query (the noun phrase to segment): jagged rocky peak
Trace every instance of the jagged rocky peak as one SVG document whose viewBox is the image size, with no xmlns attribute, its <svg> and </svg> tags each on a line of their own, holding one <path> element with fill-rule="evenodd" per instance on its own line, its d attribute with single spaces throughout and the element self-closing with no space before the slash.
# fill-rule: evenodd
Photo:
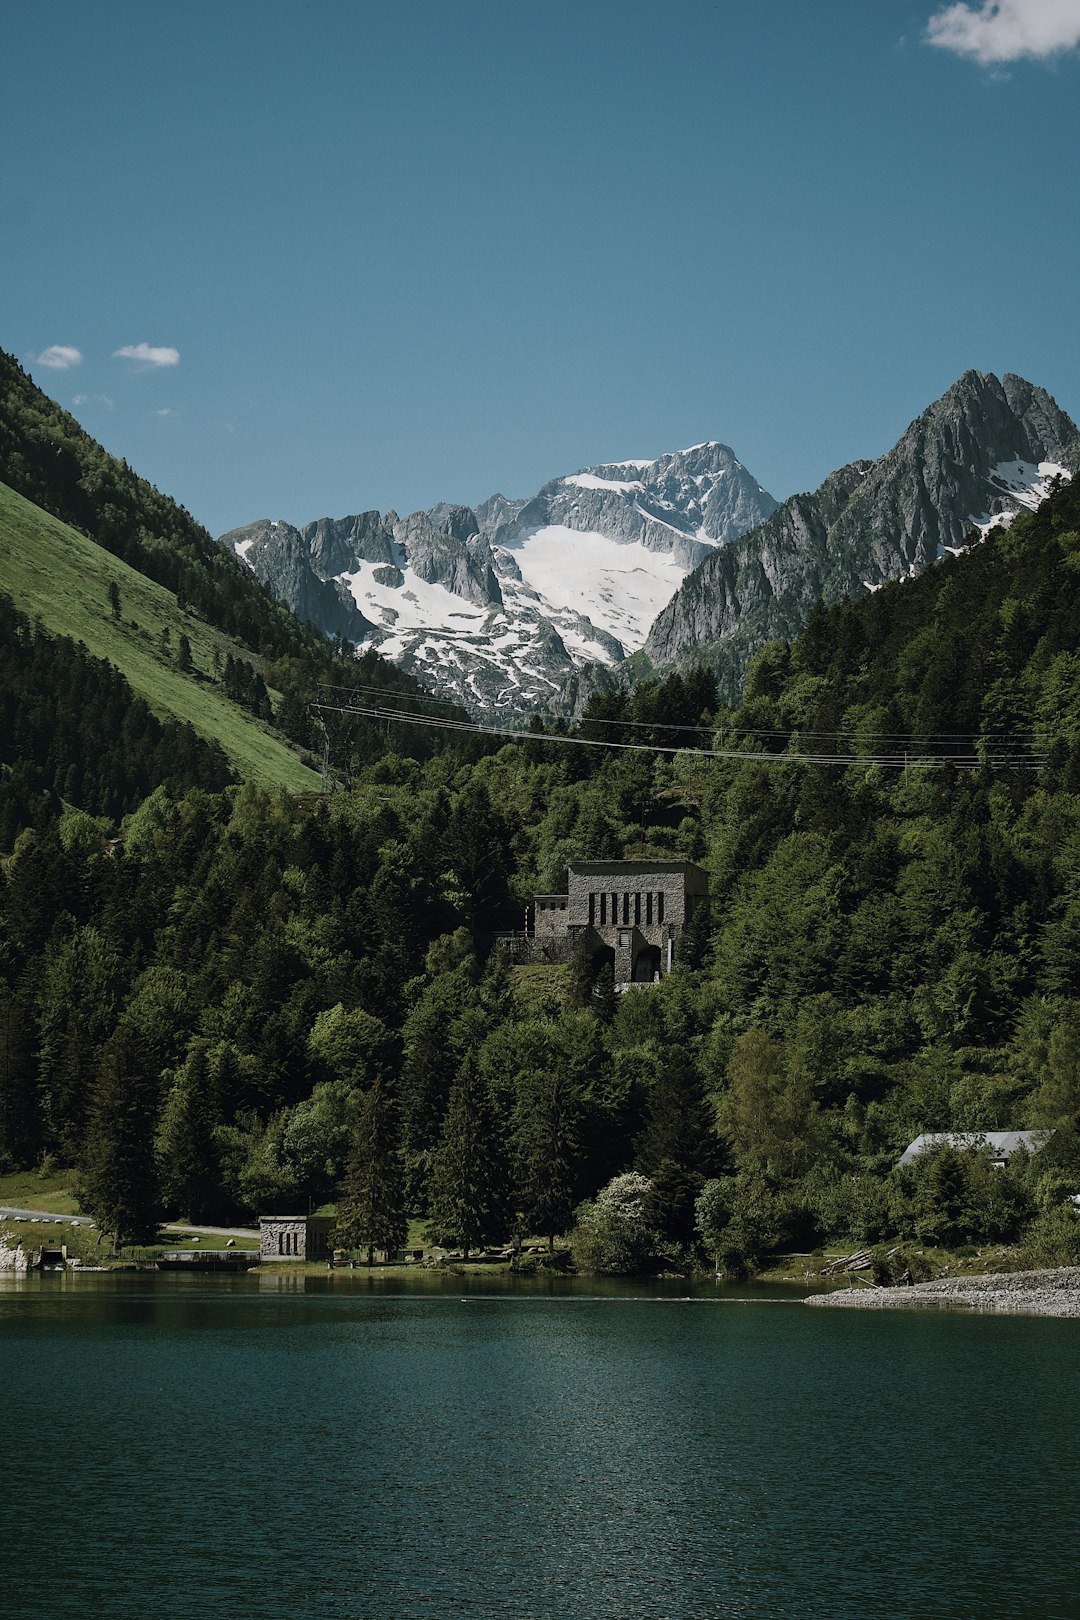
<svg viewBox="0 0 1080 1620">
<path fill-rule="evenodd" d="M 551 480 L 528 502 L 510 502 L 496 495 L 476 509 L 480 524 L 495 545 L 512 547 L 538 529 L 555 528 L 602 535 L 623 544 L 640 544 L 650 551 L 670 553 L 685 572 L 696 566 L 714 545 L 734 539 L 775 510 L 776 503 L 725 444 L 711 441 L 657 457 L 602 463 Z"/>
<path fill-rule="evenodd" d="M 502 604 L 502 595 L 488 554 L 478 558 L 471 552 L 467 543 L 448 530 L 436 527 L 427 512 L 417 512 L 394 524 L 394 538 L 409 565 L 420 580 L 443 587 L 453 595 L 479 605 Z"/>
<path fill-rule="evenodd" d="M 224 537 L 275 592 L 316 623 L 340 633 L 342 606 L 324 596 L 328 584 L 368 627 L 357 645 L 372 646 L 476 712 L 505 717 L 534 710 L 561 711 L 595 678 L 580 673 L 593 666 L 613 668 L 641 644 L 657 612 L 700 558 L 772 511 L 776 505 L 725 444 L 710 442 L 648 460 L 603 464 L 551 481 L 528 501 L 494 495 L 477 508 L 445 502 L 403 518 L 392 512 L 317 520 L 301 529 L 263 524 Z"/>
<path fill-rule="evenodd" d="M 220 542 L 234 551 L 249 567 L 274 596 L 286 602 L 298 616 L 318 625 L 325 633 L 359 643 L 371 636 L 375 627 L 360 610 L 350 593 L 313 566 L 311 547 L 303 534 L 287 522 L 264 519 L 231 531 L 220 537 Z"/>
<path fill-rule="evenodd" d="M 816 493 L 793 497 L 765 522 L 731 546 L 708 557 L 660 613 L 649 634 L 645 650 L 660 667 L 698 656 L 706 647 L 729 696 L 734 696 L 749 658 L 768 639 L 797 635 L 816 599 L 834 601 L 915 574 L 977 535 L 1040 503 L 1056 476 L 1065 476 L 1077 443 L 1077 427 L 1045 391 L 1020 378 L 968 371 L 908 427 L 892 450 L 875 461 L 855 463 L 828 478 Z"/>
<path fill-rule="evenodd" d="M 392 515 L 389 521 L 376 510 L 337 519 L 327 517 L 305 525 L 300 532 L 309 549 L 313 566 L 322 578 L 336 577 L 350 570 L 358 560 L 387 565 L 394 565 Z"/>
<path fill-rule="evenodd" d="M 501 529 L 512 523 L 523 508 L 529 503 L 524 499 L 510 499 L 497 492 L 473 509 L 481 531 L 487 535 L 493 536 Z"/>
<path fill-rule="evenodd" d="M 725 542 L 746 531 L 742 511 L 758 522 L 775 510 L 777 503 L 747 470 L 730 447 L 719 441 L 709 441 L 681 450 L 667 453 L 648 463 L 618 463 L 590 469 L 603 478 L 622 479 L 635 478 L 644 497 L 643 504 L 663 518 L 673 509 L 683 515 L 688 526 L 697 518 L 702 537 Z"/>
<path fill-rule="evenodd" d="M 435 527 L 443 531 L 451 538 L 465 544 L 481 531 L 476 514 L 470 507 L 446 503 L 439 503 L 428 511 L 427 515 Z"/>
</svg>

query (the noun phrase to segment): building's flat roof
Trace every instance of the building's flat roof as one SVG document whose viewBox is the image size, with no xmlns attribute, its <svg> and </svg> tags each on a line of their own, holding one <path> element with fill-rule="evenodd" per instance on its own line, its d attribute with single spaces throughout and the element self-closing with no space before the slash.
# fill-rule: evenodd
<svg viewBox="0 0 1080 1620">
<path fill-rule="evenodd" d="M 568 871 L 581 874 L 633 874 L 653 872 L 672 873 L 694 873 L 704 878 L 708 876 L 704 869 L 692 862 L 650 860 L 646 861 L 609 861 L 589 862 L 575 861 L 568 863 Z"/>
</svg>

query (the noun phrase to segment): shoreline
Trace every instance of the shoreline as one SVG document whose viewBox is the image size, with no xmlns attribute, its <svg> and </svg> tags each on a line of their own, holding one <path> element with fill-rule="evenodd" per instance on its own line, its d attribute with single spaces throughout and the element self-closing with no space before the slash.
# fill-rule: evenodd
<svg viewBox="0 0 1080 1620">
<path fill-rule="evenodd" d="M 1005 1273 L 944 1277 L 904 1287 L 840 1289 L 806 1298 L 806 1305 L 858 1309 L 955 1309 L 1004 1314 L 1023 1314 L 1058 1317 L 1080 1317 L 1080 1266 Z"/>
</svg>

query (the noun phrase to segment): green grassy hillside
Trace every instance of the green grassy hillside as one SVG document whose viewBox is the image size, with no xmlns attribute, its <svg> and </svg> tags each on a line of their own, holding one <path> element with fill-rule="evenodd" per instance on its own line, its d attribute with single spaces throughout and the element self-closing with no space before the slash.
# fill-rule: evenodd
<svg viewBox="0 0 1080 1620">
<path fill-rule="evenodd" d="M 179 608 L 173 594 L 75 530 L 0 483 L 0 587 L 30 618 L 38 617 L 50 632 L 82 641 L 93 654 L 111 662 L 158 715 L 187 722 L 202 736 L 218 742 L 241 777 L 263 784 L 299 791 L 318 787 L 319 778 L 281 738 L 227 698 L 215 679 L 215 657 L 242 656 L 246 650 L 200 619 Z M 192 670 L 185 674 L 176 665 L 182 634 L 190 641 Z M 114 617 L 108 591 L 114 583 L 120 594 L 120 617 Z"/>
</svg>

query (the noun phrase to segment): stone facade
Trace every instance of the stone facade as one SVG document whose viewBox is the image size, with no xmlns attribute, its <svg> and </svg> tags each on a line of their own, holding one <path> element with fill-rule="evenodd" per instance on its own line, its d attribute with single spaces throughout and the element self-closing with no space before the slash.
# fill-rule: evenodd
<svg viewBox="0 0 1080 1620">
<path fill-rule="evenodd" d="M 333 1218 L 324 1216 L 273 1215 L 260 1217 L 260 1260 L 265 1261 L 294 1260 L 299 1261 L 327 1260 L 332 1254 Z"/>
<path fill-rule="evenodd" d="M 600 955 L 611 961 L 617 986 L 653 983 L 672 968 L 676 940 L 697 909 L 708 903 L 708 878 L 703 869 L 690 862 L 651 862 L 611 861 L 572 863 L 568 869 L 568 890 L 565 896 L 535 895 L 533 938 L 538 941 L 564 941 L 570 948 L 583 933 L 594 957 Z"/>
<path fill-rule="evenodd" d="M 533 936 L 536 940 L 565 938 L 567 929 L 567 920 L 568 896 L 564 894 L 560 895 L 538 895 L 533 896 Z"/>
</svg>

